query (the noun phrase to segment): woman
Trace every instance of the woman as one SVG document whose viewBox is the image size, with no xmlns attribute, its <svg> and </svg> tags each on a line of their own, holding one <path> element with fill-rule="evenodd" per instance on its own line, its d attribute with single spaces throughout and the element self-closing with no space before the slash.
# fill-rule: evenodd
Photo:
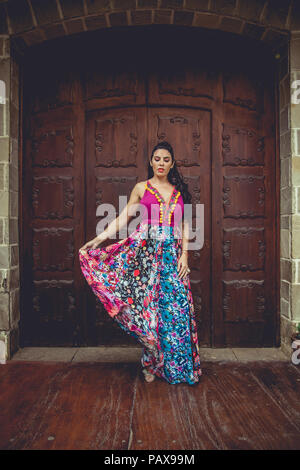
<svg viewBox="0 0 300 470">
<path fill-rule="evenodd" d="M 183 217 L 184 203 L 190 203 L 191 197 L 184 182 L 177 169 L 172 146 L 167 142 L 160 142 L 153 148 L 148 166 L 148 180 L 136 184 L 132 191 L 128 204 L 118 217 L 103 232 L 87 243 L 78 251 L 82 272 L 93 291 L 103 304 L 108 313 L 125 332 L 134 336 L 144 346 L 141 361 L 146 382 L 152 382 L 157 375 L 172 384 L 183 382 L 191 384 L 198 382 L 201 375 L 198 341 L 193 301 L 190 287 L 187 249 L 188 241 L 187 232 Z M 129 221 L 128 210 L 132 204 L 139 204 L 143 211 L 141 222 L 129 237 L 101 249 L 96 247 L 102 242 L 122 228 Z"/>
</svg>

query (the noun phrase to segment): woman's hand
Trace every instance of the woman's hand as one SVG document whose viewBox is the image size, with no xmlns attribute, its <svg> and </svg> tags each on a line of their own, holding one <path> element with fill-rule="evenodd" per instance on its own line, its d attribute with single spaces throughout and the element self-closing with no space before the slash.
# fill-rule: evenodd
<svg viewBox="0 0 300 470">
<path fill-rule="evenodd" d="M 188 257 L 186 253 L 184 252 L 181 256 L 178 261 L 179 279 L 180 279 L 187 274 L 188 274 L 189 270 L 188 263 Z"/>
<path fill-rule="evenodd" d="M 83 245 L 80 249 L 80 251 L 87 251 L 89 249 L 96 249 L 98 245 L 103 241 L 98 238 L 99 237 L 95 237 L 95 238 L 89 241 Z"/>
</svg>

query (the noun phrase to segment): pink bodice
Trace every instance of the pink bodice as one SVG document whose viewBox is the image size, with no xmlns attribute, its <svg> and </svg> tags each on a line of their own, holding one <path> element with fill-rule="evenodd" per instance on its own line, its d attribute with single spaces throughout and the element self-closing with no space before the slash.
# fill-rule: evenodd
<svg viewBox="0 0 300 470">
<path fill-rule="evenodd" d="M 141 223 L 145 223 L 153 225 L 158 225 L 169 226 L 173 227 L 176 226 L 178 227 L 183 217 L 184 211 L 184 204 L 182 196 L 180 192 L 175 188 L 170 199 L 169 206 L 164 202 L 162 197 L 158 191 L 151 184 L 148 179 L 142 199 L 139 201 L 142 206 L 142 218 Z M 160 203 L 156 196 L 156 195 L 161 198 L 163 202 L 162 206 L 163 210 L 163 219 L 160 223 Z M 171 210 L 171 218 L 168 218 Z"/>
</svg>

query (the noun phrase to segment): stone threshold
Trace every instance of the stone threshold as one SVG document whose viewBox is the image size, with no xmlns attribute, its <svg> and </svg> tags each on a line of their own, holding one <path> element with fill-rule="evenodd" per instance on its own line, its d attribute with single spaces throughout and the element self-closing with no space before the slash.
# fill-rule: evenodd
<svg viewBox="0 0 300 470">
<path fill-rule="evenodd" d="M 101 346 L 97 347 L 27 347 L 19 349 L 8 362 L 19 361 L 34 361 L 57 362 L 70 362 L 74 363 L 79 362 L 123 362 L 127 363 L 134 362 L 140 362 L 142 352 L 142 348 L 130 347 L 108 347 Z M 286 361 L 291 362 L 291 356 L 287 355 L 281 348 L 200 348 L 200 359 L 203 361 L 214 361 L 218 362 L 223 361 L 243 362 L 256 361 Z"/>
</svg>

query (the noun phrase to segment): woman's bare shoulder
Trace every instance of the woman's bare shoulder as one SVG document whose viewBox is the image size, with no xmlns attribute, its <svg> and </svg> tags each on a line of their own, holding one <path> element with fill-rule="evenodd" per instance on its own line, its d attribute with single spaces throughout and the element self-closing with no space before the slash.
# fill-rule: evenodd
<svg viewBox="0 0 300 470">
<path fill-rule="evenodd" d="M 143 195 L 145 190 L 145 185 L 147 181 L 146 179 L 145 181 L 141 181 L 137 183 L 136 182 L 136 187 L 138 191 L 140 197 L 141 199 Z"/>
</svg>

